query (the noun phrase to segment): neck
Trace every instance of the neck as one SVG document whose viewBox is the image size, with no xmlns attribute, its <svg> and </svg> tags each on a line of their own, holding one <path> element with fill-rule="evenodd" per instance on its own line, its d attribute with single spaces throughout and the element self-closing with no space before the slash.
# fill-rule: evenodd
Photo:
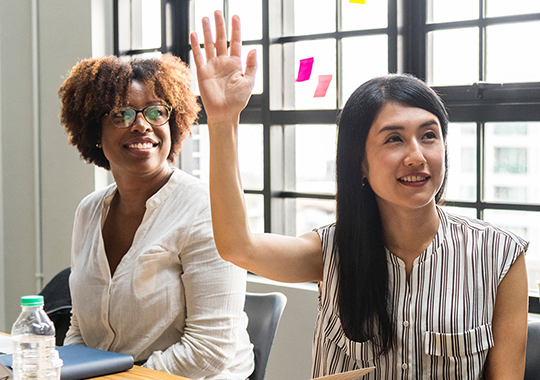
<svg viewBox="0 0 540 380">
<path fill-rule="evenodd" d="M 118 206 L 126 209 L 127 210 L 131 209 L 133 212 L 146 207 L 146 201 L 164 186 L 168 181 L 173 171 L 167 164 L 158 172 L 135 177 L 128 175 L 123 175 L 112 172 L 117 186 L 117 193 L 116 197 L 118 201 Z"/>
<path fill-rule="evenodd" d="M 379 207 L 384 234 L 385 246 L 395 255 L 406 260 L 413 260 L 417 257 L 430 245 L 438 230 L 439 222 L 439 217 L 434 201 L 424 207 L 415 210 L 395 209 L 390 210 L 384 205 L 379 204 Z"/>
</svg>

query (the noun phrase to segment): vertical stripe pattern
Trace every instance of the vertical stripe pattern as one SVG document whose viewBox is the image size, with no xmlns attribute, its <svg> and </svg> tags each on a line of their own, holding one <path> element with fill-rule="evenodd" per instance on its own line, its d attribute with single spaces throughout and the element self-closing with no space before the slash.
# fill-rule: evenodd
<svg viewBox="0 0 540 380">
<path fill-rule="evenodd" d="M 440 220 L 438 231 L 432 243 L 415 261 L 408 282 L 404 262 L 387 250 L 389 277 L 389 303 L 396 329 L 397 341 L 394 349 L 384 356 L 376 356 L 371 342 L 357 342 L 349 340 L 343 332 L 338 314 L 337 295 L 337 282 L 338 258 L 334 241 L 335 224 L 329 225 L 317 230 L 321 238 L 324 258 L 324 279 L 319 284 L 319 308 L 314 337 L 312 374 L 313 378 L 375 365 L 377 369 L 363 378 L 368 380 L 383 379 L 477 379 L 483 377 L 483 368 L 489 348 L 494 344 L 491 325 L 498 285 L 518 256 L 526 251 L 528 243 L 519 237 L 483 221 L 452 215 L 438 208 Z"/>
</svg>

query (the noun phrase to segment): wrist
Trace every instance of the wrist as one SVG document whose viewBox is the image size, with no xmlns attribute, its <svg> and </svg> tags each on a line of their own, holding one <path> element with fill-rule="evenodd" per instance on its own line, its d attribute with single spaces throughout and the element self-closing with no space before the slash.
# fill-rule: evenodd
<svg viewBox="0 0 540 380">
<path fill-rule="evenodd" d="M 236 127 L 239 125 L 240 113 L 236 114 L 232 114 L 214 115 L 207 115 L 207 124 L 211 127 L 217 128 L 229 126 L 230 127 Z"/>
</svg>

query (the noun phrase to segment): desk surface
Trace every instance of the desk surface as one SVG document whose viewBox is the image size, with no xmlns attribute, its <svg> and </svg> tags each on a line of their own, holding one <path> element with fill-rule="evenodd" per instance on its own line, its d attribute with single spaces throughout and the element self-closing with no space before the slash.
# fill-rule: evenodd
<svg viewBox="0 0 540 380">
<path fill-rule="evenodd" d="M 183 377 L 177 376 L 154 370 L 138 366 L 134 366 L 133 368 L 125 372 L 118 373 L 99 377 L 93 378 L 91 379 L 108 380 L 190 380 Z"/>
<path fill-rule="evenodd" d="M 92 379 L 103 380 L 189 380 L 189 379 L 182 377 L 138 366 L 135 365 L 133 368 L 127 371 L 109 375 L 92 378 Z M 0 335 L 8 336 L 10 335 L 6 333 L 0 332 Z"/>
</svg>

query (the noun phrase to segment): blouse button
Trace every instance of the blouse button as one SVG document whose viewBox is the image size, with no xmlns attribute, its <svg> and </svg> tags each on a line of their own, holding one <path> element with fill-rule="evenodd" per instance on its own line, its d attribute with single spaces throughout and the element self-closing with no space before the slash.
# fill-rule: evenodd
<svg viewBox="0 0 540 380">
<path fill-rule="evenodd" d="M 408 369 L 408 365 L 405 363 L 404 362 L 401 366 L 403 370 L 407 370 Z"/>
<path fill-rule="evenodd" d="M 408 326 L 409 328 L 409 322 L 408 321 L 404 321 L 403 324 L 403 326 L 407 328 Z"/>
</svg>

